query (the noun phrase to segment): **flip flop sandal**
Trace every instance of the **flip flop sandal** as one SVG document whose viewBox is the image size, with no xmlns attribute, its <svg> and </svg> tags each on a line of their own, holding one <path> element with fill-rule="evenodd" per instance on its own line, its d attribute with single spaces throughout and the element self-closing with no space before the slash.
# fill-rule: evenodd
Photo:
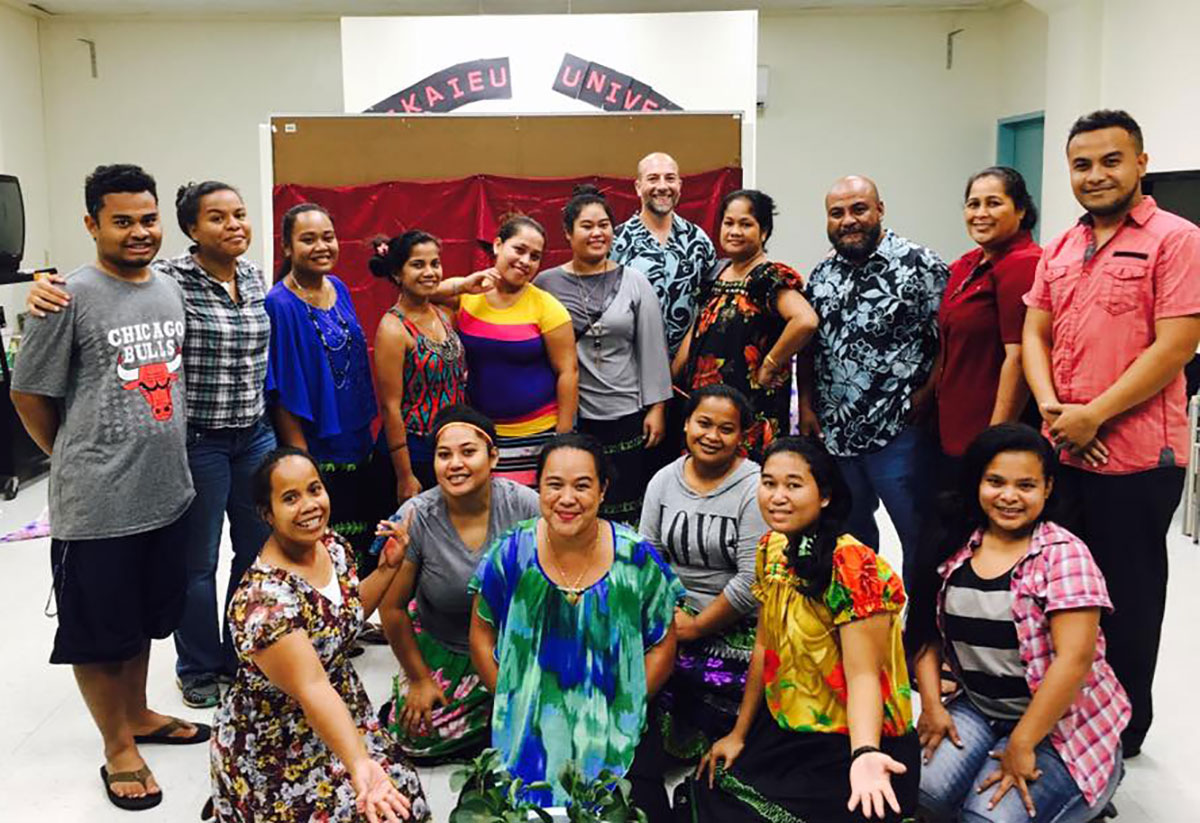
<svg viewBox="0 0 1200 823">
<path fill-rule="evenodd" d="M 178 718 L 171 718 L 167 723 L 148 734 L 134 736 L 135 743 L 142 744 L 187 745 L 202 743 L 208 741 L 211 735 L 211 729 L 208 725 L 201 723 L 188 723 Z M 188 726 L 193 726 L 197 729 L 193 735 L 185 737 L 174 736 L 173 733 Z"/>
<path fill-rule="evenodd" d="M 162 800 L 162 792 L 150 793 L 140 797 L 124 796 L 117 794 L 111 786 L 115 783 L 139 783 L 143 788 L 147 788 L 147 782 L 151 775 L 151 769 L 146 765 L 135 771 L 131 771 L 108 773 L 106 766 L 101 765 L 100 772 L 110 802 L 115 806 L 124 810 L 136 811 L 150 809 L 160 804 Z"/>
</svg>

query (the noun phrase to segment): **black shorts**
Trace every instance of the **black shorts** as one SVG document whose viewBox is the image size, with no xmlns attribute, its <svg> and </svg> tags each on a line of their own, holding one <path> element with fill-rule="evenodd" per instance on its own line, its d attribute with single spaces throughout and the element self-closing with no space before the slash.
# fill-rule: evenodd
<svg viewBox="0 0 1200 823">
<path fill-rule="evenodd" d="M 51 559 L 58 624 L 50 663 L 55 664 L 86 664 L 120 662 L 136 657 L 150 640 L 170 637 L 182 618 L 186 585 L 185 528 L 182 519 L 154 530 L 117 538 L 77 541 L 51 540 Z"/>
</svg>

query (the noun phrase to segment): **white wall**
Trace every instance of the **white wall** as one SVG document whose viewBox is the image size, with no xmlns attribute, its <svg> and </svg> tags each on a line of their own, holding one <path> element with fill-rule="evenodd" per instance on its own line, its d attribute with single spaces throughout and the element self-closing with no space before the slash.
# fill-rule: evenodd
<svg viewBox="0 0 1200 823">
<path fill-rule="evenodd" d="M 940 13 L 806 13 L 760 16 L 758 62 L 770 66 L 770 101 L 758 120 L 757 184 L 777 197 L 781 212 L 771 253 L 807 272 L 826 251 L 822 197 L 833 179 L 854 171 L 876 176 L 888 207 L 887 224 L 951 259 L 969 247 L 960 214 L 961 187 L 966 175 L 993 161 L 997 118 L 1044 108 L 1046 16 L 1019 3 L 997 11 Z M 272 112 L 343 112 L 341 33 L 338 21 L 298 22 L 199 21 L 141 22 L 54 20 L 42 22 L 41 55 L 45 92 L 46 148 L 54 260 L 67 269 L 91 258 L 90 242 L 81 226 L 83 177 L 99 162 L 140 162 L 158 177 L 168 228 L 163 253 L 177 253 L 185 243 L 171 212 L 174 189 L 185 180 L 215 177 L 240 186 L 254 214 L 261 199 L 257 126 Z M 955 68 L 945 69 L 945 33 L 965 28 L 955 40 Z M 99 78 L 91 79 L 86 48 L 77 37 L 96 41 Z M 581 48 L 579 56 L 601 59 Z M 636 67 L 613 66 L 637 74 Z"/>
<path fill-rule="evenodd" d="M 1107 0 L 1104 4 L 1104 62 L 1101 78 L 1102 104 L 1106 107 L 1127 109 L 1138 121 L 1144 132 L 1151 171 L 1200 169 L 1200 51 L 1196 39 L 1200 29 L 1200 3 L 1195 0 Z"/>
<path fill-rule="evenodd" d="M 761 17 L 759 60 L 770 68 L 770 98 L 758 121 L 758 183 L 776 198 L 780 212 L 771 254 L 807 273 L 828 250 L 822 197 L 834 180 L 846 174 L 866 174 L 877 181 L 886 207 L 885 224 L 951 260 L 970 247 L 961 216 L 962 187 L 969 174 L 994 162 L 997 118 L 1042 109 L 1045 17 L 1020 5 L 996 11 L 923 13 L 804 13 Z M 964 30 L 955 37 L 953 69 L 946 69 L 946 35 L 959 27 Z"/>
<path fill-rule="evenodd" d="M 1072 122 L 1081 115 L 1098 108 L 1124 108 L 1138 120 L 1143 130 L 1151 171 L 1200 169 L 1200 92 L 1196 86 L 1200 73 L 1200 53 L 1195 44 L 1196 31 L 1200 31 L 1200 4 L 1194 0 L 1033 0 L 1049 16 L 1044 194 L 1044 237 L 1063 231 L 1082 213 L 1071 192 L 1065 157 L 1065 139 Z"/>
<path fill-rule="evenodd" d="M 174 192 L 179 185 L 190 180 L 219 179 L 238 186 L 254 215 L 261 197 L 258 126 L 273 112 L 341 112 L 342 106 L 340 42 L 337 22 L 87 22 L 55 20 L 42 23 L 42 68 L 46 102 L 45 117 L 51 211 L 56 259 L 61 267 L 70 269 L 92 258 L 91 242 L 82 226 L 84 176 L 100 163 L 133 162 L 142 165 L 157 178 L 166 227 L 163 254 L 177 254 L 187 246 L 174 218 Z M 98 78 L 91 78 L 87 47 L 77 37 L 96 41 Z M 269 227 L 254 226 L 261 234 Z"/>
<path fill-rule="evenodd" d="M 41 267 L 50 262 L 51 239 L 44 144 L 42 81 L 39 62 L 38 19 L 0 4 L 0 173 L 17 175 L 21 182 L 26 214 L 26 232 L 23 268 Z M 11 331 L 16 325 L 16 312 L 22 309 L 27 286 L 0 286 L 0 305 L 4 306 Z"/>
<path fill-rule="evenodd" d="M 647 84 L 687 111 L 733 111 L 742 113 L 742 162 L 747 182 L 755 178 L 756 60 L 759 16 L 753 10 L 664 14 L 484 15 L 471 17 L 345 18 L 341 21 L 345 111 L 357 113 L 449 66 L 475 59 L 509 57 L 511 98 L 477 101 L 462 111 L 472 113 L 590 113 L 598 109 L 552 89 L 565 52 L 608 67 Z"/>
</svg>

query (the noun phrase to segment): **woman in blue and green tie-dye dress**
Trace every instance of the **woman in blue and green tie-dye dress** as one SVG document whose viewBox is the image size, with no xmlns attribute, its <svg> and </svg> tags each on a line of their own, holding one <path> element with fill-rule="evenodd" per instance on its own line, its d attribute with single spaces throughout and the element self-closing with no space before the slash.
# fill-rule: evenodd
<svg viewBox="0 0 1200 823">
<path fill-rule="evenodd" d="M 649 543 L 629 528 L 596 517 L 608 480 L 604 455 L 593 437 L 559 434 L 544 449 L 537 468 L 541 517 L 521 523 L 494 543 L 469 586 L 477 594 L 470 639 L 472 659 L 482 678 L 493 690 L 492 744 L 501 751 L 505 768 L 527 782 L 548 780 L 553 790 L 529 793 L 529 798 L 545 806 L 565 804 L 566 794 L 557 781 L 564 765 L 573 759 L 589 779 L 605 769 L 632 780 L 634 801 L 655 821 L 669 818 L 656 734 L 644 735 L 647 701 L 669 676 L 675 655 L 674 611 L 685 592 L 672 571 Z"/>
</svg>

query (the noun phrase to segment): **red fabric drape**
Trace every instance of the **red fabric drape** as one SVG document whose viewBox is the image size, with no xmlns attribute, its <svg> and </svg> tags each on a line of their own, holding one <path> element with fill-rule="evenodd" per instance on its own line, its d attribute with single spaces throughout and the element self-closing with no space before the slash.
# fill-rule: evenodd
<svg viewBox="0 0 1200 823">
<path fill-rule="evenodd" d="M 276 186 L 273 195 L 277 221 L 288 208 L 303 202 L 317 202 L 329 211 L 336 226 L 341 256 L 336 273 L 348 286 L 371 348 L 378 321 L 396 299 L 396 286 L 372 276 L 366 264 L 372 252 L 365 242 L 374 235 L 394 236 L 416 227 L 441 238 L 443 269 L 448 276 L 462 275 L 492 265 L 491 245 L 501 217 L 516 210 L 533 217 L 544 225 L 550 237 L 541 268 L 546 269 L 567 261 L 571 257 L 561 224 L 561 211 L 576 183 L 594 183 L 605 194 L 619 223 L 641 208 L 630 179 L 601 177 L 567 178 L 520 178 L 482 175 L 446 181 L 395 181 L 350 187 L 322 187 L 287 184 Z M 678 212 L 714 236 L 721 197 L 741 185 L 741 168 L 725 168 L 686 177 Z M 281 255 L 279 225 L 274 226 L 277 259 Z"/>
</svg>

